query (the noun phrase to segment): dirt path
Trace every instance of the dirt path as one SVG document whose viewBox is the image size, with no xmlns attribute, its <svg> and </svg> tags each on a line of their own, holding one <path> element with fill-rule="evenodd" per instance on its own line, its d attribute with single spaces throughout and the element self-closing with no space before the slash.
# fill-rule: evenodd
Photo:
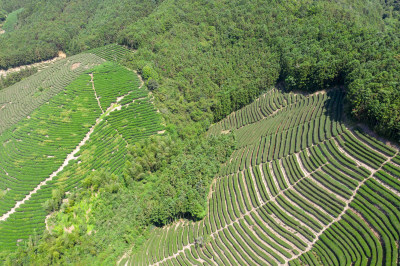
<svg viewBox="0 0 400 266">
<path fill-rule="evenodd" d="M 59 60 L 66 58 L 66 54 L 64 52 L 60 51 L 59 50 L 58 56 L 52 59 L 36 63 L 28 65 L 18 66 L 20 67 L 11 68 L 7 70 L 0 70 L 0 77 L 6 77 L 8 74 L 21 71 L 21 70 L 34 67 L 39 68 L 44 65 L 53 63 Z"/>
<path fill-rule="evenodd" d="M 95 97 L 98 103 L 98 105 L 102 112 L 103 115 L 104 113 L 104 109 L 103 111 L 98 95 L 97 97 L 97 93 L 94 85 L 94 77 L 93 73 L 90 73 L 91 81 L 90 81 L 92 84 L 92 88 L 94 92 Z M 118 103 L 118 98 L 117 101 Z"/>
<path fill-rule="evenodd" d="M 140 76 L 137 72 L 137 70 L 130 70 L 132 71 L 137 75 L 140 81 L 140 84 L 139 89 L 141 89 L 143 87 L 144 83 L 143 78 L 142 80 L 141 74 Z"/>
</svg>

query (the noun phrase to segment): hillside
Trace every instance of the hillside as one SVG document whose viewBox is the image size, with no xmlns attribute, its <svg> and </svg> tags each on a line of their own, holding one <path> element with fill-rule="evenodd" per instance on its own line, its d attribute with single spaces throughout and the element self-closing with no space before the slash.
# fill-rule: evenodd
<svg viewBox="0 0 400 266">
<path fill-rule="evenodd" d="M 361 0 L 240 1 L 185 0 L 67 0 L 52 1 L 22 0 L 0 0 L 0 265 L 154 265 L 216 264 L 221 265 L 395 265 L 399 264 L 400 124 L 400 6 L 399 1 Z"/>
<path fill-rule="evenodd" d="M 237 148 L 223 166 L 213 182 L 209 196 L 209 208 L 205 219 L 196 223 L 180 220 L 166 227 L 153 229 L 147 242 L 140 250 L 132 255 L 123 257 L 119 264 L 146 265 L 260 265 L 349 265 L 368 262 L 374 265 L 396 265 L 398 261 L 398 250 L 400 215 L 398 208 L 400 201 L 399 175 L 400 171 L 400 155 L 398 149 L 390 147 L 359 131 L 346 128 L 342 118 L 342 92 L 335 90 L 305 96 L 272 90 L 259 98 L 252 104 L 232 114 L 210 128 L 209 134 L 225 134 L 230 131 L 235 134 L 238 142 Z"/>
<path fill-rule="evenodd" d="M 198 127 L 203 132 L 211 122 L 218 121 L 230 113 L 250 103 L 263 92 L 278 82 L 284 82 L 288 89 L 312 92 L 338 85 L 345 85 L 349 107 L 347 111 L 352 117 L 369 125 L 377 132 L 398 142 L 400 138 L 399 87 L 398 77 L 400 72 L 400 40 L 398 35 L 400 7 L 396 1 L 363 0 L 319 1 L 302 0 L 296 1 L 197 1 L 170 0 L 160 1 L 125 1 L 98 0 L 48 1 L 38 4 L 33 0 L 2 0 L 0 4 L 0 9 L 10 13 L 23 7 L 13 32 L 0 35 L 0 70 L 53 58 L 61 50 L 71 55 L 108 44 L 117 42 L 138 50 L 130 68 L 141 70 L 145 66 L 152 69 L 152 77 L 157 83 L 160 103 L 172 113 L 180 113 L 170 117 L 172 123 L 179 125 L 183 131 L 195 131 Z"/>
<path fill-rule="evenodd" d="M 113 47 L 109 46 L 102 49 L 58 61 L 44 70 L 0 92 L 3 104 L 0 114 L 2 119 L 1 130 L 0 164 L 1 196 L 0 251 L 16 248 L 19 242 L 26 240 L 35 232 L 41 235 L 45 228 L 46 211 L 52 211 L 59 207 L 65 192 L 81 187 L 86 176 L 97 174 L 99 170 L 117 176 L 121 175 L 129 143 L 136 142 L 162 130 L 161 119 L 151 102 L 148 91 L 140 83 L 135 73 L 113 62 L 107 61 L 99 57 L 108 58 L 123 55 L 128 51 L 117 46 L 119 54 L 115 53 Z"/>
</svg>

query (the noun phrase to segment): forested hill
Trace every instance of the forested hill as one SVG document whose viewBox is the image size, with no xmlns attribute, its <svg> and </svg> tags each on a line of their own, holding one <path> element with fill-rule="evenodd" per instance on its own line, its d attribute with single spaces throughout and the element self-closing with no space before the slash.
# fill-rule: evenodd
<svg viewBox="0 0 400 266">
<path fill-rule="evenodd" d="M 19 15 L 14 31 L 4 34 L 0 40 L 0 69 L 51 58 L 60 50 L 72 54 L 109 43 L 118 42 L 139 50 L 132 65 L 140 70 L 147 65 L 156 83 L 158 98 L 170 112 L 180 114 L 170 119 L 178 122 L 218 121 L 231 112 L 245 105 L 278 81 L 284 81 L 288 89 L 313 91 L 343 84 L 348 91 L 349 111 L 354 117 L 371 125 L 378 132 L 398 141 L 400 137 L 399 90 L 400 49 L 399 32 L 399 3 L 395 1 L 363 0 L 319 1 L 189 1 L 178 0 L 156 1 L 142 1 L 78 0 L 66 1 L 0 0 L 0 8 L 6 12 L 24 8 Z M 187 130 L 196 130 L 197 126 Z"/>
<path fill-rule="evenodd" d="M 272 168 L 271 183 L 284 180 L 268 198 L 272 198 L 297 183 L 312 196 L 318 191 L 305 182 L 323 170 L 346 181 L 353 168 L 365 168 L 355 182 L 349 180 L 342 199 L 331 218 L 342 217 L 360 187 L 376 173 L 382 172 L 380 180 L 399 194 L 398 174 L 400 163 L 398 148 L 390 147 L 370 136 L 369 130 L 359 131 L 366 123 L 377 135 L 400 143 L 400 3 L 396 0 L 71 0 L 0 0 L 0 71 L 53 58 L 63 51 L 68 57 L 40 68 L 32 68 L 0 78 L 0 111 L 5 125 L 0 155 L 0 208 L 4 212 L 0 222 L 0 263 L 28 265 L 67 264 L 113 264 L 125 254 L 137 251 L 153 236 L 162 243 L 176 236 L 170 225 L 181 218 L 206 224 L 210 212 L 230 211 L 219 199 L 227 188 L 248 193 L 252 206 L 245 204 L 248 211 L 260 208 L 257 197 L 262 190 L 246 191 L 245 184 L 262 188 L 265 184 L 249 173 L 254 166 Z M 37 185 L 70 160 L 67 168 L 44 186 L 45 197 L 35 191 Z M 153 255 L 158 262 L 175 255 L 175 246 L 170 242 L 165 253 L 159 248 Z M 72 148 L 83 138 L 92 124 L 92 137 L 75 157 Z M 227 177 L 231 174 L 246 171 L 246 176 L 232 183 Z M 305 170 L 292 168 L 300 159 L 311 166 Z M 329 217 L 315 224 L 325 230 L 331 222 Z M 342 189 L 335 180 L 328 184 L 321 178 L 322 185 Z M 296 180 L 287 179 L 286 171 L 297 172 Z M 390 241 L 388 248 L 398 244 L 398 233 Z M 304 237 L 308 248 L 318 239 Z M 64 119 L 62 131 L 54 121 L 60 121 L 56 114 Z M 345 176 L 334 170 L 344 164 Z M 173 236 L 156 229 L 164 225 Z M 300 256 L 288 244 L 289 255 Z M 310 204 L 305 203 L 298 211 L 309 210 Z M 108 117 L 107 105 L 115 112 Z M 42 174 L 33 176 L 32 167 Z M 25 196 L 27 205 L 18 205 Z M 216 181 L 221 173 L 226 181 Z M 38 159 L 48 162 L 42 168 Z M 221 226 L 216 219 L 213 230 Z M 384 209 L 381 217 L 391 213 Z M 137 252 L 141 259 L 146 253 Z M 56 153 L 49 153 L 46 145 Z M 77 123 L 74 128 L 66 123 Z M 379 239 L 387 242 L 384 234 Z M 242 215 L 235 211 L 235 218 Z M 182 227 L 178 233 L 188 230 Z"/>
</svg>

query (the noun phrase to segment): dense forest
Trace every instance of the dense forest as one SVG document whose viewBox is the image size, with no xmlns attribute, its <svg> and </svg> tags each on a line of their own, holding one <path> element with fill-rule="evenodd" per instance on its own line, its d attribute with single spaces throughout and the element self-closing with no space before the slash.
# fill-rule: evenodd
<svg viewBox="0 0 400 266">
<path fill-rule="evenodd" d="M 216 121 L 253 100 L 257 95 L 279 82 L 284 82 L 288 90 L 314 91 L 334 86 L 345 86 L 348 92 L 349 111 L 353 117 L 370 125 L 381 134 L 399 140 L 399 54 L 399 2 L 392 1 L 254 1 L 136 1 L 134 5 L 129 1 L 119 1 L 111 4 L 104 0 L 88 1 L 43 1 L 25 1 L 0 1 L 0 9 L 10 12 L 25 7 L 18 15 L 17 30 L 5 35 L 0 43 L 0 68 L 7 68 L 51 58 L 57 54 L 58 50 L 63 50 L 70 54 L 109 43 L 118 42 L 138 50 L 132 65 L 141 70 L 145 66 L 152 68 L 155 77 L 151 77 L 161 85 L 157 91 L 158 98 L 167 105 L 173 94 L 175 104 L 182 95 L 185 100 L 184 106 L 167 106 L 169 110 L 173 109 L 192 121 L 204 121 L 204 117 Z"/>
<path fill-rule="evenodd" d="M 204 216 L 209 185 L 219 166 L 230 154 L 234 146 L 234 136 L 205 139 L 204 134 L 210 125 L 251 102 L 262 93 L 279 84 L 287 91 L 299 91 L 312 92 L 338 86 L 345 90 L 348 117 L 367 124 L 376 132 L 399 142 L 400 136 L 400 2 L 379 0 L 301 1 L 244 1 L 182 0 L 148 1 L 74 0 L 68 1 L 0 0 L 0 14 L 8 14 L 23 7 L 12 30 L 0 35 L 0 70 L 53 58 L 61 50 L 71 55 L 110 43 L 119 43 L 137 51 L 131 57 L 125 58 L 124 65 L 139 72 L 155 97 L 155 102 L 166 120 L 168 137 L 155 137 L 130 147 L 130 160 L 126 163 L 124 180 L 117 180 L 106 172 L 89 178 L 84 182 L 86 189 L 69 194 L 69 204 L 61 206 L 62 188 L 54 193 L 52 201 L 48 203 L 49 211 L 63 209 L 58 220 L 71 219 L 81 211 L 81 202 L 94 204 L 96 225 L 103 234 L 88 235 L 85 228 L 68 235 L 56 231 L 40 239 L 35 237 L 15 254 L 7 254 L 9 262 L 28 263 L 84 263 L 95 257 L 100 260 L 119 255 L 125 248 L 142 243 L 149 227 L 163 225 L 181 217 L 200 219 Z M 100 196 L 93 200 L 98 191 Z"/>
</svg>

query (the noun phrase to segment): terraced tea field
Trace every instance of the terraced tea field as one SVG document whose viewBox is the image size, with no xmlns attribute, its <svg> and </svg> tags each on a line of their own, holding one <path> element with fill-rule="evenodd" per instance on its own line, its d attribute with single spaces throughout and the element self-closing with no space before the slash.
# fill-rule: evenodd
<svg viewBox="0 0 400 266">
<path fill-rule="evenodd" d="M 0 134 L 9 128 L 28 116 L 37 108 L 46 103 L 53 97 L 59 93 L 70 83 L 80 75 L 89 69 L 104 62 L 105 60 L 93 54 L 80 54 L 56 62 L 50 67 L 48 67 L 24 80 L 0 91 Z"/>
<path fill-rule="evenodd" d="M 306 96 L 272 90 L 244 108 L 232 114 L 209 129 L 209 135 L 225 134 L 232 131 L 236 136 L 238 145 L 231 157 L 222 167 L 211 186 L 208 213 L 203 221 L 195 222 L 180 220 L 164 228 L 155 228 L 151 231 L 149 240 L 138 250 L 129 256 L 123 257 L 119 264 L 150 265 L 277 265 L 281 264 L 298 265 L 398 265 L 400 232 L 400 156 L 399 151 L 355 129 L 349 129 L 342 122 L 342 112 L 343 94 L 336 90 Z"/>
<path fill-rule="evenodd" d="M 142 87 L 136 74 L 114 62 L 107 61 L 93 54 L 87 53 L 59 61 L 52 66 L 25 80 L 1 92 L 0 97 L 7 104 L 0 112 L 0 144 L 0 226 L 0 251 L 15 249 L 20 242 L 29 238 L 35 231 L 38 235 L 44 231 L 46 213 L 43 206 L 44 202 L 51 197 L 52 189 L 61 187 L 66 191 L 82 185 L 81 181 L 90 174 L 101 169 L 117 176 L 122 174 L 127 145 L 157 133 L 163 129 L 160 116 L 148 97 L 148 92 Z M 13 95 L 17 90 L 20 95 Z"/>
</svg>

